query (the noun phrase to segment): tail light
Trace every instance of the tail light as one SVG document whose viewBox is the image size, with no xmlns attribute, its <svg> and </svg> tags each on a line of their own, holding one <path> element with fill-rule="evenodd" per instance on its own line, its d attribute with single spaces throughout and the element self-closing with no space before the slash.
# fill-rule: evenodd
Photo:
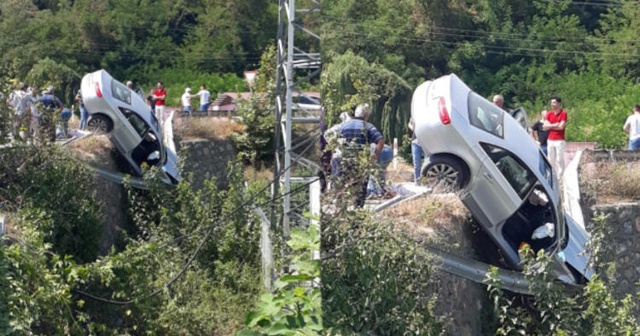
<svg viewBox="0 0 640 336">
<path fill-rule="evenodd" d="M 99 82 L 95 82 L 95 90 L 97 97 L 102 98 L 103 96 L 101 91 Z"/>
<path fill-rule="evenodd" d="M 450 116 L 446 106 L 446 102 L 444 97 L 439 97 L 438 104 L 438 110 L 440 119 L 443 124 L 446 125 L 450 124 L 451 122 Z"/>
</svg>

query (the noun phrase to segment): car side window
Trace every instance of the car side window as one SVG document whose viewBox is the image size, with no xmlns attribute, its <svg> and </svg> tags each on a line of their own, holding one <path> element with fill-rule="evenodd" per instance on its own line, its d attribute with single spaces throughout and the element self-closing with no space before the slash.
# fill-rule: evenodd
<svg viewBox="0 0 640 336">
<path fill-rule="evenodd" d="M 131 105 L 131 92 L 132 92 L 129 88 L 115 80 L 113 80 L 112 83 L 112 93 L 114 98 L 129 105 Z"/>
<path fill-rule="evenodd" d="M 468 110 L 470 123 L 474 126 L 501 138 L 503 137 L 504 127 L 504 112 L 502 109 L 475 93 L 471 92 L 468 97 Z"/>
<path fill-rule="evenodd" d="M 537 179 L 534 173 L 512 153 L 502 148 L 484 143 L 481 145 L 485 151 L 494 163 L 504 177 L 521 199 L 524 199 L 528 194 L 530 190 L 536 183 Z"/>
<path fill-rule="evenodd" d="M 141 117 L 134 113 L 129 113 L 125 115 L 127 119 L 132 126 L 141 137 L 144 137 L 147 133 L 150 127 L 149 126 Z"/>
</svg>

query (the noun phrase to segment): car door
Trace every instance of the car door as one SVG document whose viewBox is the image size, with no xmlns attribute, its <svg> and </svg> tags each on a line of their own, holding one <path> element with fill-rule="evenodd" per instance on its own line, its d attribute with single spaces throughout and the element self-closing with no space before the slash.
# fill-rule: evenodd
<svg viewBox="0 0 640 336">
<path fill-rule="evenodd" d="M 524 108 L 520 107 L 516 109 L 509 112 L 510 115 L 512 116 L 514 120 L 516 120 L 521 127 L 528 132 L 529 132 L 530 127 L 528 117 Z"/>
<path fill-rule="evenodd" d="M 537 180 L 534 174 L 511 152 L 503 148 L 487 143 L 481 143 L 479 148 L 487 154 L 484 159 L 479 172 L 473 197 L 474 197 L 478 207 L 491 227 L 502 223 L 515 213 L 522 203 L 524 199 Z"/>
<path fill-rule="evenodd" d="M 112 100 L 111 104 L 115 106 L 118 110 L 113 112 L 116 116 L 121 117 L 121 127 L 114 127 L 111 135 L 122 146 L 121 151 L 126 155 L 130 153 L 140 142 L 142 133 L 136 127 L 140 122 L 144 124 L 144 121 L 140 120 L 130 120 L 132 115 L 136 113 L 132 111 L 131 98 L 131 90 L 121 83 L 112 79 L 110 89 Z"/>
</svg>

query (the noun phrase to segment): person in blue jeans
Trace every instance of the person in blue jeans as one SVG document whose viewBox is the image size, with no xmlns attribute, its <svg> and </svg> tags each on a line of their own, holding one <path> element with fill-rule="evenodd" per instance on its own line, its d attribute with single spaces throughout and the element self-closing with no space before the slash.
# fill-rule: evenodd
<svg viewBox="0 0 640 336">
<path fill-rule="evenodd" d="M 417 140 L 414 130 L 415 126 L 413 119 L 411 118 L 408 125 L 411 135 L 411 149 L 413 162 L 414 172 L 414 183 L 419 186 L 420 182 L 421 174 L 422 161 L 425 157 L 424 152 L 420 144 Z"/>
<path fill-rule="evenodd" d="M 376 171 L 377 169 L 377 176 L 372 175 L 370 176 L 367 188 L 368 190 L 368 194 L 377 194 L 383 196 L 389 192 L 385 189 L 386 179 L 386 169 L 393 159 L 393 151 L 390 146 L 384 144 L 384 146 L 377 158 L 376 162 L 377 164 Z M 374 155 L 376 147 L 372 145 L 371 148 L 371 154 Z"/>
<path fill-rule="evenodd" d="M 83 102 L 82 98 L 81 91 L 79 90 L 76 95 L 75 99 L 79 104 L 80 116 L 80 120 L 79 129 L 83 131 L 86 127 L 89 115 L 87 110 Z"/>
</svg>

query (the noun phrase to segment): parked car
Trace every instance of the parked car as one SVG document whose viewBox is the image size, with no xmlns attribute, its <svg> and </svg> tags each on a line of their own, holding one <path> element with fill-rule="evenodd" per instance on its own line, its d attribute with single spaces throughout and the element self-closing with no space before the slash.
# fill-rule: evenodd
<svg viewBox="0 0 640 336">
<path fill-rule="evenodd" d="M 583 252 L 590 235 L 563 211 L 558 181 L 546 157 L 527 132 L 528 122 L 523 109 L 513 111 L 514 117 L 473 91 L 455 75 L 451 74 L 422 84 L 415 89 L 412 99 L 411 115 L 415 123 L 415 132 L 427 158 L 422 168 L 422 175 L 428 186 L 436 189 L 457 190 L 462 201 L 498 247 L 508 267 L 517 270 L 521 269 L 519 250 L 526 243 L 536 252 L 543 249 L 555 258 L 555 271 L 559 279 L 568 283 L 579 283 L 590 279 L 593 272 L 587 266 L 589 254 Z"/>
<path fill-rule="evenodd" d="M 293 106 L 293 110 L 302 111 L 303 114 L 320 114 L 321 105 L 320 98 L 312 95 L 307 95 L 300 93 L 292 97 Z"/>
<path fill-rule="evenodd" d="M 123 84 L 113 78 L 103 69 L 83 76 L 81 87 L 82 99 L 89 114 L 88 129 L 94 132 L 108 134 L 110 139 L 118 151 L 129 163 L 135 175 L 141 176 L 143 172 L 142 163 L 157 167 L 165 174 L 165 182 L 176 183 L 180 181 L 177 155 L 164 144 L 162 129 L 153 113 L 142 97 Z"/>
</svg>

